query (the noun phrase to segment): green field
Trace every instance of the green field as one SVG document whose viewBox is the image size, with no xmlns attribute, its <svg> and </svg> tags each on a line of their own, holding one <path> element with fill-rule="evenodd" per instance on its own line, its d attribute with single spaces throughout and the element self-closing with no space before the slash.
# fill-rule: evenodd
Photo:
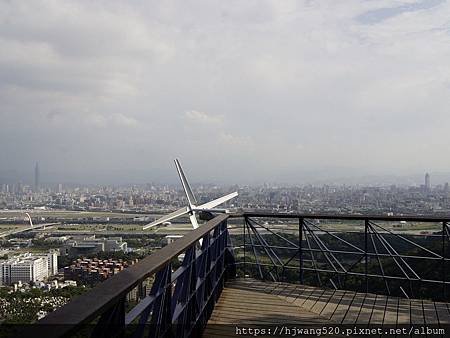
<svg viewBox="0 0 450 338">
<path fill-rule="evenodd" d="M 156 217 L 161 215 L 137 214 L 118 213 L 108 212 L 82 211 L 70 211 L 38 210 L 32 210 L 30 211 L 24 210 L 22 211 L 0 211 L 0 218 L 25 217 L 25 212 L 29 213 L 33 217 L 47 217 L 70 218 L 78 218 L 101 217 L 128 218 L 132 217 L 149 216 Z"/>
</svg>

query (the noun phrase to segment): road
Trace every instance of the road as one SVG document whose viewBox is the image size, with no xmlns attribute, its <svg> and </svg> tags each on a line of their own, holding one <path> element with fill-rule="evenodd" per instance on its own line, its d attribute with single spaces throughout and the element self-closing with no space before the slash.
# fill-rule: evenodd
<svg viewBox="0 0 450 338">
<path fill-rule="evenodd" d="M 38 224 L 31 227 L 32 226 L 24 227 L 26 228 L 16 229 L 11 231 L 7 231 L 3 233 L 0 234 L 0 238 L 2 238 L 20 233 L 27 231 L 35 230 L 44 228 L 45 227 L 56 225 L 58 225 L 61 223 L 46 223 L 44 224 Z"/>
</svg>

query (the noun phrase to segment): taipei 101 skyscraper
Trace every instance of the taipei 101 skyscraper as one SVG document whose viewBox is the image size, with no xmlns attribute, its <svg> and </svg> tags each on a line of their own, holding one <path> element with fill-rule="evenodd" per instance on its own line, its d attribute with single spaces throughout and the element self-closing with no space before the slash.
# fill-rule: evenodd
<svg viewBox="0 0 450 338">
<path fill-rule="evenodd" d="M 39 165 L 37 161 L 35 166 L 34 173 L 34 188 L 35 192 L 38 192 L 40 185 L 40 178 Z"/>
</svg>

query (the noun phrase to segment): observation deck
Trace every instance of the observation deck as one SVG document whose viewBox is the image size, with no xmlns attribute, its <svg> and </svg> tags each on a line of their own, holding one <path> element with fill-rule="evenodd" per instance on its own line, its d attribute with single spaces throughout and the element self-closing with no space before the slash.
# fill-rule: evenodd
<svg viewBox="0 0 450 338">
<path fill-rule="evenodd" d="M 270 336 L 286 336 L 286 332 L 272 331 L 296 327 L 410 328 L 420 326 L 450 331 L 449 282 L 449 219 L 437 217 L 400 217 L 352 215 L 257 213 L 221 214 L 186 235 L 104 282 L 38 321 L 33 328 L 35 336 L 40 329 L 46 337 L 76 336 L 111 337 L 198 337 L 237 336 L 237 330 L 244 327 L 271 329 Z"/>
</svg>

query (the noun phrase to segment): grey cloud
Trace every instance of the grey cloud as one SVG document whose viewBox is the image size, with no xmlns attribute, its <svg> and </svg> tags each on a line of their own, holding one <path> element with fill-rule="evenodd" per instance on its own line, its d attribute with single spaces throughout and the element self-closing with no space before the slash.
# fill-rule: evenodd
<svg viewBox="0 0 450 338">
<path fill-rule="evenodd" d="M 365 24 L 375 24 L 394 17 L 401 14 L 411 12 L 430 9 L 446 2 L 446 0 L 424 0 L 420 1 L 415 1 L 411 3 L 407 3 L 399 6 L 382 8 L 371 10 L 360 15 L 357 18 L 358 21 Z"/>
<path fill-rule="evenodd" d="M 171 178 L 172 159 L 180 156 L 196 182 L 220 179 L 229 182 L 268 180 L 298 182 L 314 178 L 314 173 L 333 176 L 338 172 L 371 172 L 422 171 L 427 164 L 430 171 L 447 171 L 450 161 L 440 155 L 449 144 L 444 132 L 450 127 L 448 84 L 450 80 L 450 44 L 443 28 L 448 28 L 449 5 L 445 2 L 426 7 L 422 3 L 396 2 L 408 16 L 383 14 L 391 1 L 245 1 L 200 1 L 188 4 L 183 2 L 43 1 L 32 2 L 0 2 L 0 154 L 0 172 L 32 167 L 36 160 L 59 180 L 67 173 L 69 180 L 100 177 L 127 182 Z M 371 17 L 367 13 L 383 18 L 374 25 L 354 18 Z M 220 168 L 220 175 L 214 172 L 214 167 Z"/>
</svg>

